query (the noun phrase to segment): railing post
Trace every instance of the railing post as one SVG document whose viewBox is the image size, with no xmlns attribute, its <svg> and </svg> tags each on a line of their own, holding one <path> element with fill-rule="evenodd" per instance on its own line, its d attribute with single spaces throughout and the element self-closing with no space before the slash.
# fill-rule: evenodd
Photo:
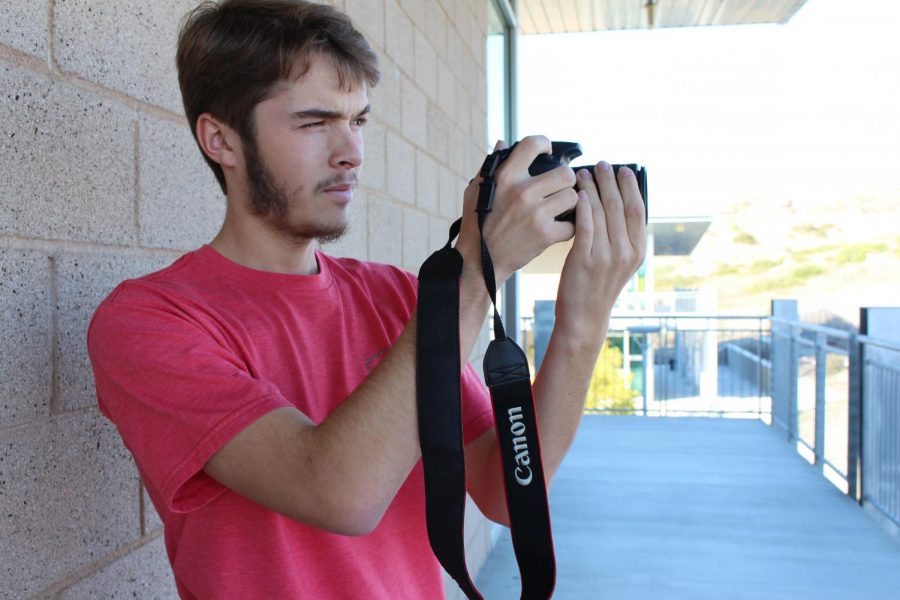
<svg viewBox="0 0 900 600">
<path fill-rule="evenodd" d="M 791 366 L 792 360 L 792 327 L 780 320 L 793 321 L 799 320 L 799 315 L 796 300 L 772 300 L 771 305 L 771 315 L 773 319 L 770 329 L 771 333 L 771 370 L 772 424 L 784 429 L 788 437 L 792 437 L 791 412 L 791 401 L 793 385 L 791 379 L 794 370 Z"/>
<path fill-rule="evenodd" d="M 826 415 L 826 386 L 827 364 L 827 336 L 820 331 L 816 336 L 815 358 L 816 362 L 815 381 L 815 433 L 814 452 L 817 464 L 824 467 L 826 454 L 826 435 L 825 431 Z"/>
<path fill-rule="evenodd" d="M 862 453 L 862 433 L 861 429 L 862 419 L 863 389 L 864 376 L 863 371 L 863 346 L 860 342 L 857 334 L 852 334 L 849 340 L 848 353 L 849 362 L 848 391 L 847 473 L 848 495 L 861 503 L 862 499 L 861 457 Z"/>
</svg>

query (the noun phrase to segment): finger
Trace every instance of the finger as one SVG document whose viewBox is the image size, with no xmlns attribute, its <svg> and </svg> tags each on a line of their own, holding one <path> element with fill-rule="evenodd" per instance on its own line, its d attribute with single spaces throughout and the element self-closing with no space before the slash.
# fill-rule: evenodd
<svg viewBox="0 0 900 600">
<path fill-rule="evenodd" d="M 594 238 L 594 220 L 593 215 L 592 202 L 588 194 L 585 190 L 579 190 L 577 194 L 577 199 L 574 242 L 572 251 L 577 253 L 582 256 L 586 257 L 590 256 L 592 250 Z"/>
<path fill-rule="evenodd" d="M 611 165 L 604 161 L 600 161 L 595 168 L 595 176 L 598 184 L 601 202 L 603 206 L 607 228 L 608 242 L 611 248 L 620 248 L 624 238 L 628 236 L 625 228 L 624 207 L 617 180 Z"/>
<path fill-rule="evenodd" d="M 494 146 L 493 151 L 495 152 L 506 148 L 507 146 L 506 142 L 504 140 L 500 139 L 501 140 L 497 140 Z"/>
<path fill-rule="evenodd" d="M 577 207 L 578 196 L 575 190 L 571 187 L 567 187 L 562 190 L 540 199 L 540 204 L 537 206 L 538 216 L 542 221 L 548 218 L 552 220 L 557 216 L 570 211 Z M 570 223 L 572 221 L 563 221 Z"/>
<path fill-rule="evenodd" d="M 638 256 L 643 258 L 646 247 L 647 230 L 646 223 L 645 208 L 636 177 L 632 176 L 626 180 L 620 182 L 620 189 L 623 195 L 624 211 L 627 233 L 631 244 Z"/>
<path fill-rule="evenodd" d="M 594 238 L 595 242 L 602 243 L 602 248 L 608 248 L 609 242 L 606 219 L 604 210 L 596 180 L 592 174 L 590 169 L 583 169 L 578 171 L 577 175 L 579 188 L 587 193 L 590 203 L 593 220 L 593 224 Z"/>
<path fill-rule="evenodd" d="M 539 193 L 543 197 L 547 197 L 559 191 L 572 188 L 576 185 L 576 179 L 575 172 L 570 168 L 566 166 L 560 166 L 544 173 L 534 176 L 532 180 L 535 192 Z M 572 200 L 573 206 L 575 197 L 573 195 Z"/>
<path fill-rule="evenodd" d="M 552 145 L 550 140 L 544 136 L 529 136 L 522 139 L 516 146 L 501 166 L 499 171 L 504 172 L 520 173 L 524 172 L 526 176 L 528 168 L 539 154 L 549 154 L 552 150 Z"/>
</svg>

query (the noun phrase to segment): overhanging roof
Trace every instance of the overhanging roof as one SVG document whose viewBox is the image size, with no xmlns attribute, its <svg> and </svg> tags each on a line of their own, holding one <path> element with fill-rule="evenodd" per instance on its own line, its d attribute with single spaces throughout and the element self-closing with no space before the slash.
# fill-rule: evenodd
<svg viewBox="0 0 900 600">
<path fill-rule="evenodd" d="M 685 256 L 690 255 L 712 222 L 710 217 L 668 217 L 656 218 L 652 217 L 648 224 L 648 233 L 653 235 L 654 241 L 653 247 L 655 256 Z M 526 274 L 560 274 L 572 244 L 571 240 L 550 247 L 521 270 Z"/>
<path fill-rule="evenodd" d="M 518 0 L 515 5 L 521 32 L 525 34 L 546 33 L 567 33 L 612 30 L 733 25 L 774 23 L 783 24 L 789 21 L 807 0 Z"/>
<path fill-rule="evenodd" d="M 648 232 L 654 237 L 654 256 L 686 256 L 690 255 L 710 225 L 711 219 L 703 217 L 687 218 L 663 218 L 651 220 L 648 226 Z"/>
</svg>

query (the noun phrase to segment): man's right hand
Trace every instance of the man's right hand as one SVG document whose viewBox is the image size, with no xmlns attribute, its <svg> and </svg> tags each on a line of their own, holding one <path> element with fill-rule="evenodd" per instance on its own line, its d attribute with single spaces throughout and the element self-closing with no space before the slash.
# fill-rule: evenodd
<svg viewBox="0 0 900 600">
<path fill-rule="evenodd" d="M 496 283 L 498 287 L 514 272 L 526 265 L 550 246 L 573 237 L 575 229 L 573 223 L 555 221 L 553 217 L 575 207 L 578 195 L 574 189 L 576 178 L 572 168 L 560 167 L 534 177 L 529 174 L 528 168 L 539 154 L 551 152 L 551 141 L 543 136 L 530 136 L 522 139 L 495 174 L 496 188 L 492 212 L 485 221 L 483 233 L 494 265 Z M 463 256 L 466 265 L 476 265 L 479 273 L 481 264 L 478 219 L 476 212 L 481 177 L 477 174 L 465 190 L 462 230 L 456 247 Z M 499 142 L 495 150 L 503 147 Z"/>
</svg>

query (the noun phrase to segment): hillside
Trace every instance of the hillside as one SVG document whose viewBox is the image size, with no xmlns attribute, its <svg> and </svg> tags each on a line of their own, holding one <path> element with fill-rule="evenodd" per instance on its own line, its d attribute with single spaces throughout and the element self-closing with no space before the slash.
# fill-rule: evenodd
<svg viewBox="0 0 900 600">
<path fill-rule="evenodd" d="M 766 314 L 772 297 L 799 299 L 801 315 L 828 310 L 856 324 L 860 306 L 900 305 L 900 192 L 896 192 L 817 201 L 747 200 L 725 209 L 714 217 L 710 227 L 690 257 L 655 257 L 656 290 L 712 288 L 717 291 L 719 312 L 735 314 Z"/>
</svg>

